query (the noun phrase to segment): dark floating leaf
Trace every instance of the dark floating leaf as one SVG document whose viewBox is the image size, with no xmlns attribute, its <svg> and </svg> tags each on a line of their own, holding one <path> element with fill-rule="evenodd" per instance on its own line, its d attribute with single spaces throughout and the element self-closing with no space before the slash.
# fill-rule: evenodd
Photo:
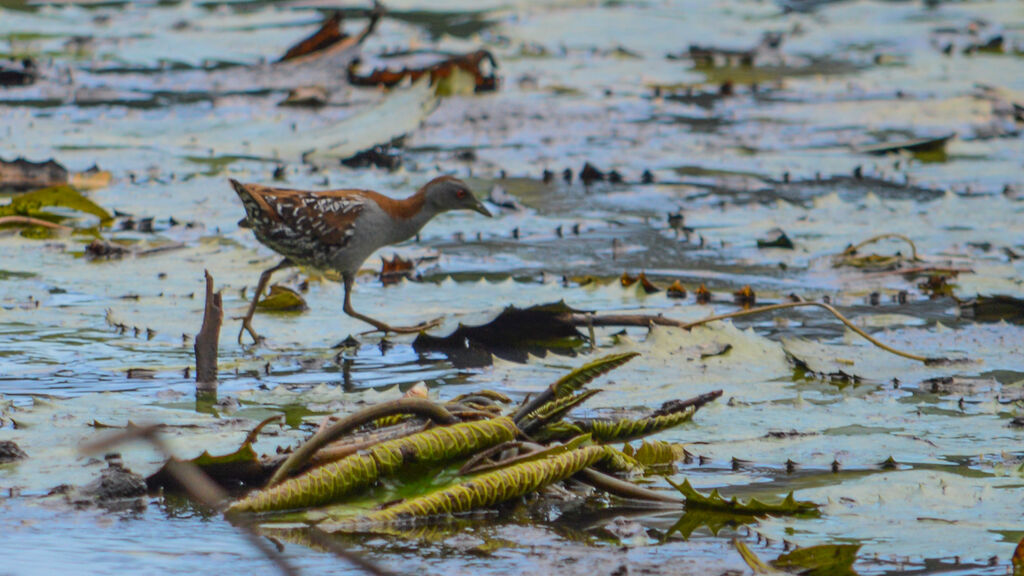
<svg viewBox="0 0 1024 576">
<path fill-rule="evenodd" d="M 891 142 L 884 142 L 866 146 L 858 147 L 856 150 L 861 153 L 877 155 L 883 155 L 903 151 L 907 151 L 916 154 L 940 154 L 944 155 L 947 143 L 957 136 L 954 132 L 942 136 L 930 138 L 922 138 Z"/>
<path fill-rule="evenodd" d="M 478 93 L 494 91 L 498 85 L 498 79 L 494 72 L 498 66 L 492 54 L 486 50 L 477 51 L 461 54 L 432 53 L 420 51 L 389 54 L 384 57 L 389 59 L 427 54 L 442 57 L 442 60 L 419 66 L 405 66 L 397 70 L 386 68 L 377 68 L 367 75 L 362 75 L 358 73 L 361 62 L 357 59 L 350 64 L 348 70 L 348 81 L 355 86 L 378 86 L 393 87 L 409 77 L 413 82 L 426 74 L 430 75 L 432 85 L 450 77 L 456 68 L 465 72 L 474 77 L 474 92 Z M 489 69 L 485 68 L 484 63 L 489 64 Z"/>
<path fill-rule="evenodd" d="M 33 84 L 38 77 L 38 71 L 35 62 L 30 59 L 25 59 L 18 63 L 11 62 L 5 63 L 0 63 L 0 87 L 6 87 L 25 86 Z"/>
<path fill-rule="evenodd" d="M 46 161 L 34 162 L 21 158 L 17 158 L 11 161 L 7 161 L 0 158 L 0 189 L 21 191 L 37 189 L 67 184 L 69 179 L 69 173 L 65 167 L 51 159 Z"/>
<path fill-rule="evenodd" d="M 586 338 L 576 328 L 570 317 L 581 312 L 561 302 L 532 306 L 528 308 L 506 307 L 492 322 L 479 326 L 469 326 L 461 325 L 447 337 L 436 337 L 422 332 L 412 344 L 416 351 L 439 351 L 445 353 L 456 365 L 469 366 L 489 365 L 493 354 L 505 359 L 518 362 L 525 362 L 529 354 L 541 354 L 550 350 L 571 351 L 582 344 Z"/>
<path fill-rule="evenodd" d="M 27 458 L 29 456 L 13 441 L 4 440 L 6 441 L 0 441 L 0 464 L 3 464 Z"/>
<path fill-rule="evenodd" d="M 999 295 L 987 296 L 979 295 L 971 300 L 959 303 L 960 313 L 967 318 L 971 318 L 980 322 L 992 322 L 1005 321 L 1017 324 L 1024 323 L 1024 299 L 1006 295 Z"/>
<path fill-rule="evenodd" d="M 758 248 L 779 248 L 792 250 L 795 247 L 792 241 L 784 231 L 780 228 L 774 228 L 766 233 L 764 237 L 757 239 L 757 244 Z"/>
</svg>

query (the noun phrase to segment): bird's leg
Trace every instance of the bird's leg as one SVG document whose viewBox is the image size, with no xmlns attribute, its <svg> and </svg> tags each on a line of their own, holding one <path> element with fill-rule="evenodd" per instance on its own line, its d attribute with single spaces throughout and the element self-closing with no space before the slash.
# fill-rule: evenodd
<svg viewBox="0 0 1024 576">
<path fill-rule="evenodd" d="M 279 270 L 293 266 L 295 264 L 290 260 L 286 258 L 276 265 L 268 269 L 261 273 L 256 289 L 249 307 L 245 315 L 240 318 L 235 319 L 242 319 L 242 327 L 238 336 L 238 343 L 242 345 L 244 333 L 248 332 L 253 339 L 254 343 L 259 343 L 261 338 L 255 331 L 251 324 L 259 300 L 271 278 L 272 274 Z"/>
<path fill-rule="evenodd" d="M 443 319 L 439 318 L 413 326 L 392 326 L 370 317 L 355 311 L 351 303 L 351 294 L 353 283 L 353 278 L 346 274 L 344 280 L 345 295 L 343 309 L 346 314 L 371 325 L 378 331 L 386 333 L 390 332 L 395 333 L 416 333 L 439 325 Z"/>
</svg>

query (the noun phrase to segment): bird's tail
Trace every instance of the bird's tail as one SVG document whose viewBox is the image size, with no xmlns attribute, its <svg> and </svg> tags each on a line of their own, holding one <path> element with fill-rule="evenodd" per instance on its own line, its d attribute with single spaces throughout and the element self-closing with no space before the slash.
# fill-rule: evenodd
<svg viewBox="0 0 1024 576">
<path fill-rule="evenodd" d="M 245 228 L 251 228 L 254 221 L 261 211 L 261 204 L 259 200 L 248 186 L 234 179 L 229 179 L 230 183 L 241 200 L 246 211 L 247 216 L 238 222 L 239 226 Z"/>
</svg>

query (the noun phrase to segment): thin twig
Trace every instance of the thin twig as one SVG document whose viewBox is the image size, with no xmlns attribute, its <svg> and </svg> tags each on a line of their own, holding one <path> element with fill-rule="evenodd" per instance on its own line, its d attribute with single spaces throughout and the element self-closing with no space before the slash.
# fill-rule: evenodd
<svg viewBox="0 0 1024 576">
<path fill-rule="evenodd" d="M 591 468 L 586 468 L 576 474 L 574 478 L 593 487 L 619 497 L 629 499 L 668 504 L 678 507 L 684 506 L 685 500 L 666 494 L 644 488 L 631 482 L 620 480 Z"/>
<path fill-rule="evenodd" d="M 194 340 L 194 351 L 196 363 L 195 381 L 197 393 L 216 393 L 217 387 L 219 338 L 223 317 L 222 294 L 214 291 L 214 280 L 208 271 L 204 271 L 206 284 L 205 295 L 205 308 L 201 328 Z"/>
<path fill-rule="evenodd" d="M 417 398 L 402 398 L 373 406 L 351 415 L 314 434 L 309 440 L 294 451 L 276 471 L 268 482 L 268 487 L 278 484 L 288 477 L 289 473 L 302 467 L 318 450 L 356 428 L 383 417 L 398 414 L 417 414 L 442 424 L 451 424 L 457 421 L 444 407 L 428 400 Z"/>
<path fill-rule="evenodd" d="M 876 339 L 854 324 L 831 305 L 823 303 L 806 301 L 804 302 L 792 302 L 769 305 L 735 312 L 711 316 L 687 324 L 683 327 L 687 329 L 714 321 L 751 315 L 778 310 L 809 306 L 821 308 L 830 312 L 841 322 L 850 329 L 874 345 L 886 351 L 898 356 L 925 363 L 934 362 L 936 359 L 926 357 L 899 350 L 889 346 Z"/>
<path fill-rule="evenodd" d="M 933 358 L 902 351 L 882 343 L 854 324 L 831 305 L 818 302 L 803 301 L 774 304 L 706 317 L 692 322 L 685 322 L 674 320 L 658 315 L 615 315 L 595 316 L 592 320 L 594 325 L 609 326 L 637 326 L 650 327 L 651 324 L 676 327 L 688 330 L 701 325 L 716 321 L 753 315 L 785 309 L 810 306 L 825 309 L 851 330 L 879 348 L 895 355 L 928 364 L 940 363 L 947 360 L 943 358 Z M 587 325 L 591 320 L 588 315 L 578 314 L 570 314 L 565 318 L 568 322 L 578 326 Z"/>
</svg>

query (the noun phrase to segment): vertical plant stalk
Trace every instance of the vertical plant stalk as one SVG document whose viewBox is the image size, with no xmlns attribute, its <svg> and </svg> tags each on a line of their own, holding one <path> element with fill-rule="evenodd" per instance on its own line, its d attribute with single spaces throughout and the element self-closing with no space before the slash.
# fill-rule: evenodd
<svg viewBox="0 0 1024 576">
<path fill-rule="evenodd" d="M 206 281 L 205 306 L 203 321 L 199 332 L 196 336 L 194 343 L 194 350 L 196 362 L 196 370 L 195 375 L 197 395 L 204 394 L 216 394 L 217 389 L 219 337 L 223 316 L 222 296 L 220 292 L 214 292 L 214 280 L 208 271 L 204 271 Z"/>
</svg>

